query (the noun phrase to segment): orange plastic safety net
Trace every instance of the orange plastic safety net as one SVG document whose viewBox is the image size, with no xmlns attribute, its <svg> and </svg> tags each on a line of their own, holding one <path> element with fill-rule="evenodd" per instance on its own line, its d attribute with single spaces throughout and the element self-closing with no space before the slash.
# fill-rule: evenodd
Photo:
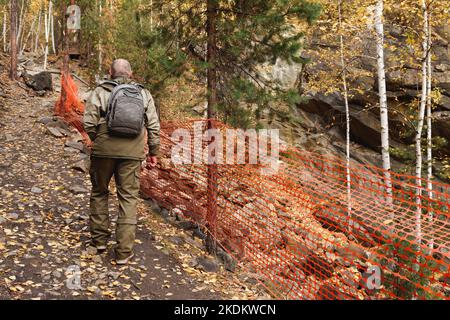
<svg viewBox="0 0 450 320">
<path fill-rule="evenodd" d="M 89 137 L 83 128 L 82 121 L 82 116 L 84 112 L 84 104 L 80 100 L 78 96 L 78 88 L 75 83 L 73 79 L 70 75 L 66 75 L 62 72 L 61 79 L 61 93 L 60 97 L 56 103 L 55 108 L 55 114 L 64 118 L 66 122 L 76 128 L 82 135 L 86 143 L 90 143 Z"/>
<path fill-rule="evenodd" d="M 228 252 L 237 262 L 259 276 L 266 287 L 279 298 L 296 299 L 449 299 L 450 185 L 433 181 L 431 193 L 424 180 L 418 196 L 416 177 L 392 173 L 392 194 L 386 192 L 382 169 L 352 163 L 350 170 L 350 192 L 348 188 L 347 169 L 345 159 L 289 148 L 281 148 L 278 171 L 271 175 L 261 175 L 261 164 L 222 164 L 208 165 L 201 162 L 196 145 L 194 124 L 198 124 L 198 120 L 163 122 L 161 132 L 161 156 L 157 168 L 143 171 L 141 181 L 142 192 L 176 214 L 192 220 L 208 230 L 217 240 L 221 248 Z M 180 131 L 190 149 L 189 156 L 193 164 L 174 164 L 174 147 L 180 145 Z M 62 115 L 77 128 L 81 126 L 78 104 L 70 102 Z M 225 136 L 226 126 L 218 122 L 213 122 L 215 128 Z M 246 140 L 247 161 L 252 148 L 259 148 Z M 202 133 L 207 127 L 207 120 L 201 123 Z M 207 147 L 207 141 L 201 141 L 201 147 Z"/>
</svg>

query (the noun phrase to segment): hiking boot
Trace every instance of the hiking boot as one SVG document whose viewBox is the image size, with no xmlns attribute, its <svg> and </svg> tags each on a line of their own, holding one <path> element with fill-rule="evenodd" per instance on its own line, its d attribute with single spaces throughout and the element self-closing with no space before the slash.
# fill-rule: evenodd
<svg viewBox="0 0 450 320">
<path fill-rule="evenodd" d="M 130 261 L 134 256 L 134 255 L 132 252 L 127 258 L 121 259 L 116 259 L 115 261 L 117 265 L 125 265 L 129 263 Z"/>
</svg>

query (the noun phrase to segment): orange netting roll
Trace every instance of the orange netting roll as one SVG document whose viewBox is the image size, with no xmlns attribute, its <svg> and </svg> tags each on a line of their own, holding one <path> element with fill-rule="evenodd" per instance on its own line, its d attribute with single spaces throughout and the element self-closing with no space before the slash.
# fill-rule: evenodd
<svg viewBox="0 0 450 320">
<path fill-rule="evenodd" d="M 62 72 L 61 79 L 61 93 L 60 97 L 56 103 L 55 108 L 55 114 L 65 119 L 65 121 L 77 129 L 83 137 L 86 143 L 89 144 L 90 140 L 87 134 L 84 130 L 82 120 L 82 116 L 84 112 L 84 105 L 81 101 L 78 96 L 78 88 L 73 79 L 70 75 L 66 75 Z"/>
</svg>

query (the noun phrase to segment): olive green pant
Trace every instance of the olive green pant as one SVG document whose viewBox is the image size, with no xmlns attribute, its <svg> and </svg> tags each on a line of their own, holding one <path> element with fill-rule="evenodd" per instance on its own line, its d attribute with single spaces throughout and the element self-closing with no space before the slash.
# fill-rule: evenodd
<svg viewBox="0 0 450 320">
<path fill-rule="evenodd" d="M 97 246 L 102 245 L 106 245 L 110 236 L 109 225 L 110 221 L 108 208 L 109 188 L 110 179 L 114 176 L 116 184 L 119 207 L 118 218 L 116 224 L 116 259 L 122 259 L 126 258 L 132 253 L 135 237 L 137 220 L 136 215 L 140 184 L 139 181 L 141 161 L 137 160 L 92 157 L 90 172 L 92 187 L 90 202 L 90 228 L 92 245 Z"/>
</svg>

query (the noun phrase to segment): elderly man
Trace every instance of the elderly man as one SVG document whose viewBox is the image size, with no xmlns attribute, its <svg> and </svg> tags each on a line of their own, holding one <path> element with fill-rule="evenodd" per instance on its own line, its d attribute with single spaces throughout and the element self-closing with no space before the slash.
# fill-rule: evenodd
<svg viewBox="0 0 450 320">
<path fill-rule="evenodd" d="M 110 71 L 111 80 L 104 81 L 88 96 L 84 118 L 84 127 L 93 143 L 92 148 L 90 173 L 92 185 L 92 191 L 90 201 L 90 218 L 91 246 L 96 252 L 106 250 L 110 235 L 109 228 L 108 198 L 110 180 L 114 175 L 119 203 L 119 210 L 116 228 L 116 243 L 115 252 L 117 265 L 127 264 L 133 256 L 133 247 L 137 223 L 136 212 L 139 193 L 139 182 L 141 163 L 146 158 L 148 167 L 156 167 L 159 144 L 159 133 L 160 127 L 159 120 L 153 99 L 149 91 L 131 80 L 132 74 L 130 63 L 122 59 L 113 61 Z M 148 154 L 144 155 L 146 137 L 145 131 L 147 132 Z"/>
</svg>

